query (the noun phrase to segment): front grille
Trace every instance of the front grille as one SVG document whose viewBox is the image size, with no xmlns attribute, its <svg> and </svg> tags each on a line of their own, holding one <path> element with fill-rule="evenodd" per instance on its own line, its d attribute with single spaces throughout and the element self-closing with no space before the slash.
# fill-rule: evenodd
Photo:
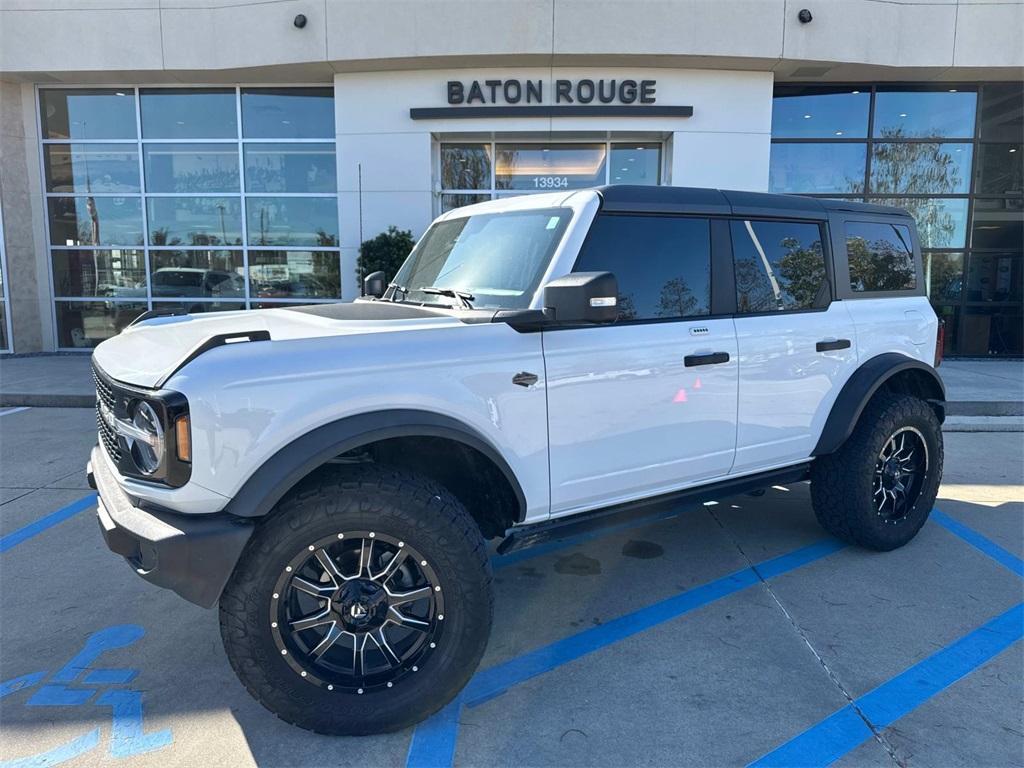
<svg viewBox="0 0 1024 768">
<path fill-rule="evenodd" d="M 113 388 L 104 375 L 93 365 L 92 371 L 97 397 L 96 419 L 99 439 L 108 454 L 115 464 L 121 460 L 121 451 L 117 435 L 109 426 L 100 414 L 100 402 L 111 412 L 114 412 L 116 398 Z"/>
</svg>

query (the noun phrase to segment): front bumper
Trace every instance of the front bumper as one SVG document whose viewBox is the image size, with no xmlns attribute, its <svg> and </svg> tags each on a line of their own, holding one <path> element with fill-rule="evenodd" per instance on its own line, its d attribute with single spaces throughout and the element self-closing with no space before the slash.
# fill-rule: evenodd
<svg viewBox="0 0 1024 768">
<path fill-rule="evenodd" d="M 251 522 L 226 514 L 188 515 L 162 510 L 141 509 L 118 483 L 100 446 L 93 449 L 87 472 L 89 484 L 99 492 L 98 519 L 102 534 L 109 549 L 123 557 L 142 578 L 156 585 L 170 589 L 189 601 L 208 608 L 215 605 L 254 529 Z"/>
</svg>

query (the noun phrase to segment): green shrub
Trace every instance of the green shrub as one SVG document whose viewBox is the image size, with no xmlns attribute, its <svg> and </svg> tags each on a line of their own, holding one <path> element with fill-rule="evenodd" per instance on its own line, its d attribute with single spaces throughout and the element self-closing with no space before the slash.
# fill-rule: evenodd
<svg viewBox="0 0 1024 768">
<path fill-rule="evenodd" d="M 388 282 L 392 281 L 416 243 L 410 230 L 400 230 L 392 225 L 386 231 L 369 240 L 364 241 L 360 247 L 358 262 L 358 275 L 360 280 L 375 271 L 383 271 Z"/>
</svg>

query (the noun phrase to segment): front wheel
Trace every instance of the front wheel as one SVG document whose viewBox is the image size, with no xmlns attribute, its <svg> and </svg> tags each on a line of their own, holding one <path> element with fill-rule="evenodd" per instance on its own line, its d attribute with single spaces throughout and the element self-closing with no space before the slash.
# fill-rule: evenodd
<svg viewBox="0 0 1024 768">
<path fill-rule="evenodd" d="M 816 459 L 811 472 L 811 497 L 816 516 L 826 530 L 841 539 L 872 549 L 886 551 L 901 547 L 913 538 L 926 521 L 936 498 L 943 468 L 943 448 L 941 426 L 933 409 L 924 401 L 915 397 L 884 392 L 875 396 L 864 410 L 852 435 L 834 454 Z"/>
<path fill-rule="evenodd" d="M 393 731 L 418 722 L 447 704 L 469 680 L 486 647 L 492 616 L 491 576 L 484 543 L 474 520 L 451 494 L 427 479 L 374 465 L 325 470 L 301 483 L 256 531 L 220 601 L 221 634 L 232 667 L 253 696 L 281 719 L 319 733 L 357 735 Z"/>
</svg>

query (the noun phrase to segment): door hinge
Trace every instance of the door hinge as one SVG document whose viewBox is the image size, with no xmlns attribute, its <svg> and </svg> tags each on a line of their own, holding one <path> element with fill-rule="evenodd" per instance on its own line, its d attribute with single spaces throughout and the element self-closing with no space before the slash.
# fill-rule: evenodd
<svg viewBox="0 0 1024 768">
<path fill-rule="evenodd" d="M 519 372 L 513 376 L 512 383 L 519 386 L 528 387 L 538 382 L 538 375 L 528 372 Z"/>
</svg>

